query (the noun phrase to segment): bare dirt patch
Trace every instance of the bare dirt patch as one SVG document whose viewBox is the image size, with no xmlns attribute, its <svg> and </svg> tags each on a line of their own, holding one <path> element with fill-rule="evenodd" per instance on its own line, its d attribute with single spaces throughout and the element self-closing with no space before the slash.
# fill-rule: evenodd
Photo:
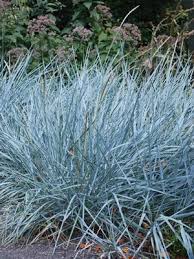
<svg viewBox="0 0 194 259">
<path fill-rule="evenodd" d="M 75 250 L 75 245 L 72 245 L 66 249 L 67 248 L 61 247 L 56 249 L 56 250 L 53 256 L 53 250 L 54 246 L 44 242 L 39 242 L 39 243 L 31 245 L 23 246 L 15 245 L 4 247 L 5 246 L 0 246 L 0 259 L 71 259 L 75 258 L 76 253 L 77 254 L 77 259 L 95 259 L 100 258 L 99 255 L 93 254 L 88 251 L 82 252 L 84 251 L 80 251 L 78 254 Z"/>
</svg>

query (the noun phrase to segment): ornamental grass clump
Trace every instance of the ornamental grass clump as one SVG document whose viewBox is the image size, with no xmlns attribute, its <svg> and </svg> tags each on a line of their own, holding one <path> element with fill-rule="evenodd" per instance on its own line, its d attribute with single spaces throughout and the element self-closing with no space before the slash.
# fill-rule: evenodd
<svg viewBox="0 0 194 259">
<path fill-rule="evenodd" d="M 189 258 L 193 258 L 194 194 L 194 155 L 193 138 L 194 108 L 192 96 L 192 71 L 188 63 L 183 65 L 180 58 L 164 58 L 149 75 L 140 70 L 132 71 L 124 61 L 117 66 L 96 61 L 90 66 L 85 62 L 82 68 L 77 69 L 72 65 L 65 64 L 54 67 L 40 68 L 30 74 L 26 72 L 27 61 L 21 63 L 11 71 L 6 67 L 1 66 L 0 77 L 0 198 L 1 209 L 0 221 L 1 241 L 5 244 L 22 240 L 33 242 L 44 236 L 52 238 L 55 242 L 55 247 L 63 242 L 69 243 L 73 238 L 79 238 L 77 245 L 86 242 L 95 243 L 101 246 L 104 254 L 111 257 L 116 253 L 124 256 L 123 247 L 128 248 L 128 254 L 136 257 L 143 254 L 148 257 L 169 258 L 173 245 L 178 242 Z"/>
</svg>

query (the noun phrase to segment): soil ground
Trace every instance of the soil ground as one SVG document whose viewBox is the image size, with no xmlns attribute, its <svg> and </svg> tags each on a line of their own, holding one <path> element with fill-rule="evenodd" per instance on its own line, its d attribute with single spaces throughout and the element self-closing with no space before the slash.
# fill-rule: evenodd
<svg viewBox="0 0 194 259">
<path fill-rule="evenodd" d="M 60 247 L 62 248 L 57 248 L 54 255 L 52 255 L 53 250 L 54 246 L 44 242 L 40 242 L 32 245 L 28 245 L 24 247 L 15 245 L 6 247 L 0 246 L 0 259 L 71 259 L 75 258 L 76 253 L 75 251 L 75 247 L 76 246 L 72 245 L 67 249 Z M 83 252 L 80 251 L 80 253 L 78 253 L 76 258 L 79 259 L 95 259 L 99 258 L 99 256 L 95 254 L 91 254 L 91 253 L 87 251 Z"/>
</svg>

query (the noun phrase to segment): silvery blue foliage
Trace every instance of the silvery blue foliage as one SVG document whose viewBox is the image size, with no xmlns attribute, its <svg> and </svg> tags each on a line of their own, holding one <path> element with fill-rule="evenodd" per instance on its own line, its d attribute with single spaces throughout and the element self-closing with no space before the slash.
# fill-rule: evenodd
<svg viewBox="0 0 194 259">
<path fill-rule="evenodd" d="M 193 126 L 194 105 L 191 92 L 192 72 L 188 64 L 183 65 L 179 59 L 173 61 L 165 58 L 149 76 L 142 76 L 142 73 L 131 71 L 125 62 L 118 67 L 101 65 L 97 62 L 90 66 L 86 63 L 81 70 L 64 64 L 56 69 L 38 69 L 33 73 L 27 74 L 25 61 L 9 74 L 5 68 L 0 70 L 0 199 L 2 215 L 0 223 L 4 243 L 15 241 L 23 236 L 32 237 L 40 230 L 41 234 L 52 233 L 57 245 L 62 235 L 69 233 L 70 240 L 76 230 L 80 235 L 80 242 L 85 239 L 95 241 L 112 250 L 119 250 L 118 241 L 123 235 L 129 239 L 131 254 L 141 253 L 146 240 L 151 240 L 154 252 L 161 258 L 165 255 L 169 258 L 167 247 L 170 245 L 163 235 L 164 229 L 168 227 L 187 250 L 189 258 L 194 258 L 192 249 L 193 233 L 189 225 L 184 224 L 184 219 L 194 218 L 194 179 L 191 149 Z M 100 237 L 96 234 L 95 229 L 104 226 Z M 143 233 L 144 239 L 137 242 L 138 233 Z M 149 227 L 144 228 L 145 222 Z"/>
</svg>

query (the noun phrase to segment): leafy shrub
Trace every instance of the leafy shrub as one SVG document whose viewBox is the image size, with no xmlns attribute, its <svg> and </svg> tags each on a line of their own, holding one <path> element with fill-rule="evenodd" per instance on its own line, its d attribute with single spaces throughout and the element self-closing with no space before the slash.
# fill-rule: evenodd
<svg viewBox="0 0 194 259">
<path fill-rule="evenodd" d="M 16 52 L 19 53 L 19 48 L 32 50 L 35 63 L 34 66 L 43 61 L 47 63 L 56 55 L 60 53 L 69 53 L 74 49 L 77 60 L 82 60 L 83 57 L 88 47 L 95 52 L 96 45 L 104 56 L 110 51 L 110 45 L 112 45 L 111 51 L 113 55 L 118 52 L 120 48 L 121 42 L 124 50 L 130 53 L 135 52 L 135 48 L 140 44 L 141 37 L 137 37 L 137 34 L 142 35 L 137 26 L 131 24 L 131 27 L 125 35 L 127 37 L 117 37 L 115 40 L 115 30 L 116 24 L 112 16 L 111 9 L 102 2 L 84 2 L 83 5 L 78 2 L 73 2 L 73 12 L 71 17 L 65 25 L 60 22 L 63 18 L 58 17 L 55 13 L 65 6 L 59 2 L 52 3 L 43 1 L 37 2 L 37 4 L 26 1 L 19 1 L 17 2 L 10 2 L 2 7 L 0 5 L 0 17 L 3 22 L 0 24 L 0 28 L 2 32 L 0 39 L 2 43 L 0 50 L 1 54 L 10 59 L 11 63 L 15 62 L 15 55 L 13 60 L 9 50 L 11 54 Z M 123 32 L 128 30 L 123 28 Z"/>
<path fill-rule="evenodd" d="M 187 14 L 179 4 L 175 10 L 168 9 L 167 18 L 164 22 L 160 22 L 160 26 L 156 26 L 155 22 L 144 22 L 134 19 L 138 13 L 138 8 L 120 25 L 123 19 L 123 15 L 118 18 L 114 10 L 115 5 L 108 2 L 90 0 L 66 1 L 40 1 L 0 0 L 0 17 L 1 21 L 0 28 L 1 32 L 0 37 L 0 54 L 12 63 L 16 62 L 16 57 L 21 58 L 26 49 L 31 49 L 33 54 L 32 69 L 40 62 L 49 63 L 56 55 L 61 60 L 65 60 L 70 53 L 74 52 L 73 57 L 81 62 L 87 49 L 91 49 L 94 54 L 97 47 L 100 52 L 102 59 L 110 54 L 114 56 L 119 52 L 119 56 L 126 55 L 132 60 L 139 52 L 139 48 L 150 43 L 150 40 L 156 36 L 167 34 L 167 36 L 180 37 Z M 125 9 L 125 12 L 129 12 L 136 5 L 132 4 L 126 8 L 126 2 L 120 6 Z M 152 35 L 153 31 L 157 31 L 157 35 Z M 90 55 L 92 59 L 96 55 Z M 122 52 L 120 51 L 122 45 Z"/>
<path fill-rule="evenodd" d="M 121 253 L 123 245 L 119 240 L 124 239 L 131 255 L 153 253 L 161 258 L 169 258 L 170 249 L 173 243 L 166 234 L 166 228 L 186 250 L 189 258 L 193 258 L 192 244 L 193 240 L 192 226 L 194 213 L 193 208 L 194 183 L 193 164 L 193 149 L 192 142 L 194 107 L 191 93 L 192 73 L 188 64 L 183 65 L 180 59 L 172 57 L 161 61 L 151 74 L 142 76 L 143 71 L 133 72 L 126 62 L 120 62 L 118 66 L 113 66 L 111 62 L 103 64 L 97 60 L 89 67 L 87 59 L 80 70 L 70 64 L 57 65 L 55 69 L 50 66 L 44 69 L 38 69 L 30 74 L 26 73 L 27 59 L 11 72 L 2 67 L 0 74 L 0 170 L 1 238 L 4 243 L 14 242 L 25 236 L 28 240 L 36 240 L 45 234 L 54 239 L 57 244 L 66 237 L 70 240 L 75 237 L 80 237 L 80 242 L 91 241 L 100 244 L 106 254 Z"/>
</svg>

